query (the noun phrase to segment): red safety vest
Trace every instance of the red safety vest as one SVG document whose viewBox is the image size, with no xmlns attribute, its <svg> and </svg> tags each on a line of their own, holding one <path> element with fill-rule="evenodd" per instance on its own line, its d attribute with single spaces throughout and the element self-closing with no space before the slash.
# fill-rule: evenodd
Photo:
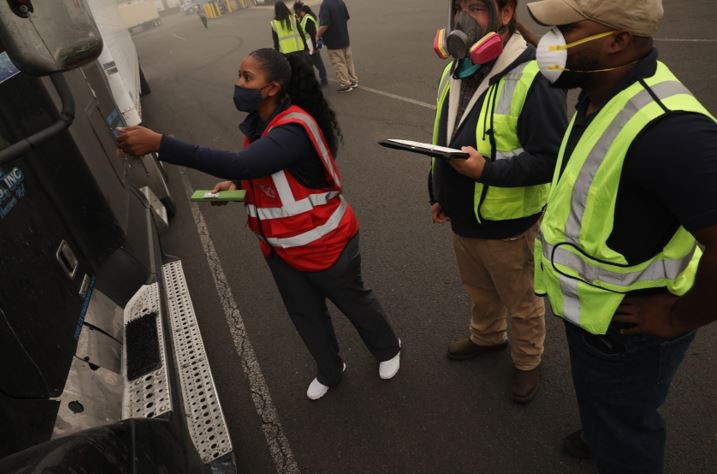
<svg viewBox="0 0 717 474">
<path fill-rule="evenodd" d="M 311 140 L 325 168 L 325 177 L 329 183 L 327 188 L 314 189 L 305 187 L 286 170 L 279 171 L 269 176 L 242 181 L 242 188 L 246 190 L 245 202 L 248 214 L 248 226 L 258 236 L 262 253 L 268 258 L 272 249 L 288 264 L 301 271 L 320 271 L 331 267 L 339 257 L 346 244 L 358 231 L 358 222 L 351 208 L 341 194 L 341 176 L 321 130 L 315 120 L 299 107 L 293 105 L 273 118 L 261 135 L 265 136 L 273 127 L 294 123 L 301 125 Z M 248 137 L 243 144 L 246 148 L 249 144 Z"/>
</svg>

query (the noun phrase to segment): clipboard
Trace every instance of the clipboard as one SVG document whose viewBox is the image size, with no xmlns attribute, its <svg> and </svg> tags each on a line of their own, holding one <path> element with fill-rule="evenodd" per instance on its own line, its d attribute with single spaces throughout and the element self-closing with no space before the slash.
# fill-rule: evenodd
<svg viewBox="0 0 717 474">
<path fill-rule="evenodd" d="M 458 149 L 439 146 L 428 143 L 397 139 L 387 139 L 377 142 L 382 146 L 389 148 L 406 151 L 449 160 L 462 159 L 467 159 L 469 154 Z"/>
<path fill-rule="evenodd" d="M 245 190 L 241 189 L 230 191 L 221 191 L 217 193 L 212 193 L 209 189 L 201 190 L 198 189 L 194 191 L 190 198 L 191 201 L 196 202 L 240 202 L 244 201 L 246 192 Z"/>
</svg>

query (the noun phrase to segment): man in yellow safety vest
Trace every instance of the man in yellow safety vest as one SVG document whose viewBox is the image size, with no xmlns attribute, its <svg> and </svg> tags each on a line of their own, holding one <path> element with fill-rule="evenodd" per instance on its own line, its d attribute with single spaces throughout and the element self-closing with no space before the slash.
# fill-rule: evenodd
<svg viewBox="0 0 717 474">
<path fill-rule="evenodd" d="M 553 28 L 540 40 L 536 58 L 542 73 L 558 88 L 582 88 L 575 114 L 563 141 L 547 205 L 535 246 L 536 292 L 547 296 L 554 314 L 564 318 L 573 376 L 583 429 L 565 438 L 564 448 L 577 457 L 594 457 L 601 473 L 662 473 L 666 429 L 658 410 L 666 398 L 668 388 L 693 339 L 696 329 L 717 319 L 713 294 L 717 283 L 717 124 L 707 110 L 657 57 L 652 38 L 663 15 L 662 0 L 545 0 L 527 4 L 537 22 Z"/>
</svg>

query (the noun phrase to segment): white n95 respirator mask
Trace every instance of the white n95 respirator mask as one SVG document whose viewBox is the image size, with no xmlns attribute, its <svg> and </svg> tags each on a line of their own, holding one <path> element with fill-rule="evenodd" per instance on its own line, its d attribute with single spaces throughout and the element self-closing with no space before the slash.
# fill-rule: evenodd
<svg viewBox="0 0 717 474">
<path fill-rule="evenodd" d="M 600 72 L 615 69 L 615 68 L 592 70 L 574 70 L 567 67 L 568 53 L 568 49 L 578 45 L 609 36 L 614 34 L 614 31 L 605 32 L 587 37 L 570 43 L 566 43 L 565 37 L 557 27 L 552 27 L 540 40 L 536 52 L 536 59 L 541 73 L 548 79 L 551 84 L 555 84 L 565 71 L 577 73 L 583 73 Z"/>
</svg>

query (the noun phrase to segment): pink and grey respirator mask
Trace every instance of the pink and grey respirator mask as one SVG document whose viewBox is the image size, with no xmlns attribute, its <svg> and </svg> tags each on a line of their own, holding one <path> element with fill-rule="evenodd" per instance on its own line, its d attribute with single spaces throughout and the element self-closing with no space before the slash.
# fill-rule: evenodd
<svg viewBox="0 0 717 474">
<path fill-rule="evenodd" d="M 503 50 L 503 40 L 496 31 L 500 26 L 497 7 L 494 0 L 473 0 L 470 4 L 470 8 L 474 7 L 487 10 L 490 18 L 489 31 L 485 31 L 467 11 L 456 11 L 455 0 L 451 0 L 450 19 L 450 28 L 437 30 L 434 42 L 434 50 L 440 59 L 446 59 L 451 57 L 458 62 L 455 75 L 460 78 L 468 77 L 475 73 L 482 65 L 490 63 L 499 57 Z"/>
</svg>

